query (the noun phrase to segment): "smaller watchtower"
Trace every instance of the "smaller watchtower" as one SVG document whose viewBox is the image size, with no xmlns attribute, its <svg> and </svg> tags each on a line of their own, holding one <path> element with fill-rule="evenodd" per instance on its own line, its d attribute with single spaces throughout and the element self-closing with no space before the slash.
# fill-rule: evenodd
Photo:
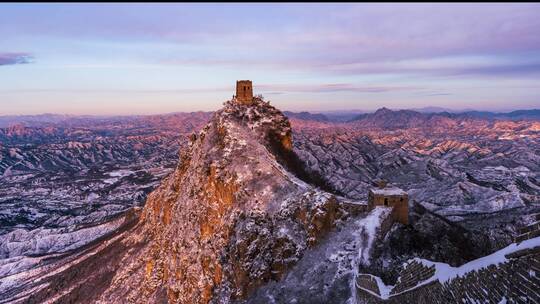
<svg viewBox="0 0 540 304">
<path fill-rule="evenodd" d="M 253 103 L 253 96 L 252 81 L 248 80 L 238 80 L 236 86 L 236 101 L 241 104 L 249 105 Z"/>
<path fill-rule="evenodd" d="M 408 194 L 403 190 L 399 188 L 395 187 L 387 187 L 386 181 L 380 180 L 376 182 L 378 183 L 378 188 L 373 188 L 369 190 L 368 197 L 368 210 L 371 210 L 377 206 L 385 206 L 393 208 L 393 218 L 397 221 L 402 223 L 406 225 L 408 224 Z"/>
</svg>

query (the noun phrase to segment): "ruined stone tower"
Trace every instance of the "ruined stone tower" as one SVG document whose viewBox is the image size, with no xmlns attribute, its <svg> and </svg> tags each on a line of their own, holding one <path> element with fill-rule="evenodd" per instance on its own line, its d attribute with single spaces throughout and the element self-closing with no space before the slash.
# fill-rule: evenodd
<svg viewBox="0 0 540 304">
<path fill-rule="evenodd" d="M 236 86 L 236 101 L 241 104 L 245 104 L 248 105 L 253 103 L 253 96 L 252 81 L 248 80 L 238 80 Z"/>
<path fill-rule="evenodd" d="M 369 190 L 368 197 L 368 210 L 371 210 L 377 206 L 383 206 L 392 207 L 393 209 L 392 213 L 394 220 L 406 225 L 408 224 L 408 193 L 396 187 L 387 187 L 387 183 L 383 180 L 377 180 L 378 188 L 374 188 Z"/>
</svg>

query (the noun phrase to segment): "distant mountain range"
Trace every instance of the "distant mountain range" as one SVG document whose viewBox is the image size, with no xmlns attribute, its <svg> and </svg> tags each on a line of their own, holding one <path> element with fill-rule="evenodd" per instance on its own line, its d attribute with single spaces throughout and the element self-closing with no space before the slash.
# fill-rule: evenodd
<svg viewBox="0 0 540 304">
<path fill-rule="evenodd" d="M 456 114 L 462 116 L 466 116 L 479 118 L 496 119 L 502 119 L 519 120 L 523 119 L 536 120 L 540 119 L 540 109 L 533 109 L 531 110 L 518 110 L 506 113 L 496 113 L 484 111 L 469 111 Z"/>
<path fill-rule="evenodd" d="M 323 122 L 328 122 L 332 120 L 327 116 L 327 115 L 319 113 L 311 113 L 303 111 L 304 112 L 298 112 L 284 111 L 284 113 L 287 117 L 291 118 L 295 118 L 305 120 L 309 120 Z"/>
<path fill-rule="evenodd" d="M 146 121 L 165 120 L 167 124 L 174 123 L 177 118 L 182 117 L 191 116 L 191 115 L 208 117 L 213 112 L 207 112 L 199 111 L 197 112 L 178 112 L 153 115 L 78 115 L 50 114 L 50 113 L 34 115 L 12 115 L 0 116 L 0 128 L 4 128 L 16 125 L 21 124 L 27 127 L 41 127 L 54 124 L 71 125 L 79 126 L 98 123 L 109 124 L 114 122 L 119 123 L 129 123 L 137 120 Z"/>
<path fill-rule="evenodd" d="M 455 110 L 439 107 L 429 107 L 406 109 L 390 109 L 383 107 L 374 112 L 357 110 L 344 111 L 332 111 L 316 112 L 312 113 L 308 112 L 291 112 L 287 111 L 283 112 L 289 117 L 322 122 L 347 122 L 359 120 L 369 117 L 382 109 L 386 109 L 398 114 L 414 112 L 422 114 L 439 114 L 451 118 L 479 118 L 484 119 L 527 120 L 540 120 L 540 109 L 521 110 L 517 110 L 509 112 L 495 112 L 487 111 L 465 110 Z"/>
<path fill-rule="evenodd" d="M 437 107 L 428 107 L 415 109 L 393 110 L 384 107 L 374 112 L 367 112 L 363 113 L 358 110 L 345 111 L 311 112 L 304 111 L 300 112 L 284 111 L 285 115 L 290 118 L 321 122 L 353 122 L 380 116 L 384 113 L 385 116 L 392 115 L 397 115 L 395 118 L 407 116 L 426 119 L 435 116 L 457 119 L 474 118 L 492 120 L 540 120 L 540 109 L 522 110 L 507 112 L 474 111 L 456 112 L 449 109 Z M 51 124 L 71 122 L 78 124 L 85 121 L 89 122 L 94 121 L 107 121 L 116 120 L 119 122 L 125 122 L 139 118 L 181 115 L 186 113 L 181 112 L 158 115 L 135 115 L 113 116 L 52 114 L 49 113 L 36 115 L 12 115 L 0 116 L 0 129 L 17 124 L 23 124 L 30 127 Z"/>
<path fill-rule="evenodd" d="M 14 124 L 23 123 L 26 125 L 31 126 L 35 123 L 56 123 L 64 120 L 68 118 L 68 115 L 54 114 L 41 114 L 39 115 L 14 115 L 0 116 L 0 127 L 7 127 Z"/>
<path fill-rule="evenodd" d="M 367 119 L 372 119 L 376 117 L 382 118 L 382 115 L 386 116 L 386 119 L 402 119 L 405 117 L 423 119 L 428 119 L 434 117 L 443 117 L 457 119 L 473 118 L 491 120 L 540 120 L 540 109 L 522 110 L 518 110 L 506 113 L 482 111 L 470 111 L 455 113 L 456 112 L 441 111 L 443 112 L 435 111 L 400 110 L 391 110 L 387 108 L 382 108 L 372 113 L 364 113 L 356 115 L 347 121 L 352 122 Z M 333 121 L 332 119 L 328 118 L 328 121 Z M 434 110 L 439 108 L 430 108 Z M 304 117 L 308 117 L 306 114 Z M 427 108 L 422 109 L 426 110 Z"/>
<path fill-rule="evenodd" d="M 540 120 L 540 109 L 522 110 L 518 110 L 510 112 L 505 112 L 473 111 L 475 110 L 458 112 L 448 109 L 437 107 L 428 107 L 416 109 L 412 109 L 392 110 L 384 107 L 374 112 L 362 112 L 357 110 L 353 110 L 349 112 L 343 111 L 320 112 L 316 113 L 306 112 L 297 112 L 285 111 L 284 114 L 290 118 L 320 122 L 333 122 L 337 123 L 354 122 L 366 119 L 375 119 L 384 114 L 385 119 L 396 119 L 401 120 L 407 117 L 425 120 L 434 117 L 444 117 L 454 119 L 462 119 L 473 118 L 489 120 Z"/>
</svg>

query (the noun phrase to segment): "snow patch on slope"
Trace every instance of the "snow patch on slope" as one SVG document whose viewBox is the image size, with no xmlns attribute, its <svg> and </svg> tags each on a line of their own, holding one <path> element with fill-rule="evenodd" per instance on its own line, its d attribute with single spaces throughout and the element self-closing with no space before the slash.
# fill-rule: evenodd
<svg viewBox="0 0 540 304">
<path fill-rule="evenodd" d="M 372 245 L 376 237 L 377 230 L 380 226 L 383 218 L 391 211 L 391 209 L 382 207 L 377 207 L 371 211 L 368 216 L 362 219 L 358 220 L 358 222 L 360 229 L 356 233 L 359 238 L 362 237 L 363 239 L 363 245 L 359 249 L 358 255 L 359 263 L 365 265 L 369 265 L 370 261 L 370 253 Z"/>
</svg>

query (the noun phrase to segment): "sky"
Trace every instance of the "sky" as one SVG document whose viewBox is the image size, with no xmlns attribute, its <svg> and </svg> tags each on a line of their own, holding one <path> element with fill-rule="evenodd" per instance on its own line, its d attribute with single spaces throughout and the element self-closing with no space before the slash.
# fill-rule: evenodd
<svg viewBox="0 0 540 304">
<path fill-rule="evenodd" d="M 0 115 L 38 114 L 43 113 L 111 115 L 165 113 L 182 111 L 215 110 L 233 96 L 236 79 L 252 79 L 255 94 L 261 94 L 282 110 L 302 111 L 375 110 L 384 106 L 393 109 L 439 107 L 455 110 L 469 109 L 499 111 L 540 108 L 540 3 L 509 4 L 447 4 L 332 4 L 328 3 L 264 4 L 143 4 L 61 4 L 0 4 Z"/>
</svg>

